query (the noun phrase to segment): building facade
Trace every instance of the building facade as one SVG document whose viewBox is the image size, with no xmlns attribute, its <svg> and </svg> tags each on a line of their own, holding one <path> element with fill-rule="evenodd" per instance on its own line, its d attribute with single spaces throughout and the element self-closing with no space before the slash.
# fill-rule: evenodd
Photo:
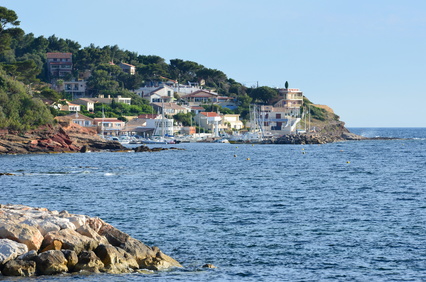
<svg viewBox="0 0 426 282">
<path fill-rule="evenodd" d="M 61 78 L 72 74 L 73 63 L 72 60 L 72 53 L 60 53 L 52 52 L 46 54 L 47 61 L 47 65 L 48 73 L 51 78 Z"/>
</svg>

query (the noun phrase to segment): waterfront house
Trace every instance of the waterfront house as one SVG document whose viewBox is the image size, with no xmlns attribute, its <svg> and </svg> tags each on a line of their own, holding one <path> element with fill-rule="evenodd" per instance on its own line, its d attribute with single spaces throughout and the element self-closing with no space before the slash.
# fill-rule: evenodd
<svg viewBox="0 0 426 282">
<path fill-rule="evenodd" d="M 57 119 L 59 121 L 64 121 L 66 120 L 84 127 L 92 127 L 96 126 L 94 122 L 94 119 L 81 114 L 82 113 L 75 112 L 77 113 L 71 113 L 67 115 L 63 116 L 59 116 L 54 119 Z"/>
<path fill-rule="evenodd" d="M 264 132 L 269 132 L 273 135 L 277 135 L 290 134 L 296 132 L 296 127 L 298 123 L 301 119 L 300 114 L 300 109 L 298 108 L 276 107 L 268 105 L 270 106 L 261 106 L 259 115 L 259 119 Z"/>
<path fill-rule="evenodd" d="M 164 134 L 164 135 L 168 135 L 170 136 L 174 135 L 174 120 L 169 118 L 163 117 L 163 115 L 159 114 L 144 114 L 138 116 L 138 119 L 144 119 L 146 124 L 145 123 L 146 128 L 152 129 L 153 133 L 151 134 L 160 136 Z"/>
<path fill-rule="evenodd" d="M 295 108 L 299 109 L 302 107 L 303 103 L 303 92 L 298 89 L 294 88 L 292 89 L 278 89 L 279 93 L 279 96 L 275 99 L 273 103 L 272 103 L 274 107 L 283 108 Z"/>
<path fill-rule="evenodd" d="M 130 136 L 132 135 L 136 135 L 144 137 L 148 137 L 153 135 L 156 128 L 152 127 L 148 127 L 147 124 L 147 119 L 145 118 L 135 117 L 137 118 L 133 118 L 127 122 L 125 126 L 122 130 L 122 134 L 123 133 Z"/>
<path fill-rule="evenodd" d="M 110 135 L 117 136 L 124 127 L 126 123 L 116 118 L 95 118 L 94 121 L 95 125 L 99 126 L 98 127 L 98 131 L 104 133 L 104 135 Z"/>
<path fill-rule="evenodd" d="M 222 119 L 221 115 L 215 112 L 201 112 L 195 116 L 194 119 L 197 125 L 202 128 L 209 130 L 214 133 L 214 136 L 219 136 L 219 129 L 223 127 L 220 124 L 222 120 Z"/>
<path fill-rule="evenodd" d="M 243 128 L 244 128 L 244 126 L 243 122 L 239 119 L 240 115 L 238 114 L 225 114 L 223 115 L 222 116 L 222 125 L 227 128 L 232 129 L 239 130 Z"/>
</svg>

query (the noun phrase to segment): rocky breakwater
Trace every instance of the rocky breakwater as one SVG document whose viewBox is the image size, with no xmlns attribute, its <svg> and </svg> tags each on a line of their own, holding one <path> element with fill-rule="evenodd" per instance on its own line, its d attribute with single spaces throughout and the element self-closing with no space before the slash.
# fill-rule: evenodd
<svg viewBox="0 0 426 282">
<path fill-rule="evenodd" d="M 85 215 L 70 214 L 65 211 L 50 211 L 45 208 L 35 208 L 18 205 L 0 205 L 0 269 L 3 276 L 19 276 L 50 275 L 63 273 L 84 272 L 92 272 L 96 273 L 103 272 L 115 274 L 139 271 L 143 269 L 154 270 L 163 270 L 175 267 L 182 267 L 177 261 L 162 252 L 156 247 L 150 247 L 98 218 L 92 218 Z"/>
<path fill-rule="evenodd" d="M 275 144 L 323 144 L 336 142 L 343 141 L 364 140 L 369 139 L 349 132 L 343 132 L 339 135 L 330 134 L 322 133 L 318 133 L 312 132 L 314 133 L 291 134 L 282 136 L 275 141 Z"/>
</svg>

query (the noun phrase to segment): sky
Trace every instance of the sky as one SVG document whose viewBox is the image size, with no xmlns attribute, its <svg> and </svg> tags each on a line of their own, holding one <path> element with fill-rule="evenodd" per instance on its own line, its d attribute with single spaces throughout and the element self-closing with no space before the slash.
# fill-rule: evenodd
<svg viewBox="0 0 426 282">
<path fill-rule="evenodd" d="M 359 0 L 355 1 L 337 0 L 124 0 L 117 1 L 106 0 L 0 0 L 0 5 L 17 12 L 23 30 L 36 36 L 55 36 L 76 41 L 84 48 L 92 43 L 96 46 L 117 45 L 122 49 L 136 52 L 141 55 L 158 55 L 167 61 L 177 58 L 196 62 L 208 68 L 221 70 L 229 77 L 249 87 L 254 86 L 284 87 L 285 82 L 289 81 L 289 88 L 299 88 L 312 103 L 329 105 L 348 127 L 426 127 L 425 107 L 426 99 L 426 0 Z"/>
</svg>

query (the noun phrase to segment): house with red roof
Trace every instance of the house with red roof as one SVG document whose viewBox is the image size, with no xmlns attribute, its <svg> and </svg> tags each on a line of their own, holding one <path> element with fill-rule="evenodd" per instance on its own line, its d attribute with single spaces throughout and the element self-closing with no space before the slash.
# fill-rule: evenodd
<svg viewBox="0 0 426 282">
<path fill-rule="evenodd" d="M 187 105 L 191 107 L 193 106 L 197 106 L 209 104 L 213 103 L 218 101 L 217 100 L 218 94 L 207 90 L 202 89 L 186 95 L 182 96 L 181 96 L 180 100 Z"/>
<path fill-rule="evenodd" d="M 219 129 L 224 128 L 221 125 L 222 118 L 220 114 L 215 112 L 201 112 L 195 116 L 194 119 L 195 123 L 200 127 L 206 129 L 204 130 L 209 130 L 214 133 L 214 136 L 219 136 Z"/>
</svg>

